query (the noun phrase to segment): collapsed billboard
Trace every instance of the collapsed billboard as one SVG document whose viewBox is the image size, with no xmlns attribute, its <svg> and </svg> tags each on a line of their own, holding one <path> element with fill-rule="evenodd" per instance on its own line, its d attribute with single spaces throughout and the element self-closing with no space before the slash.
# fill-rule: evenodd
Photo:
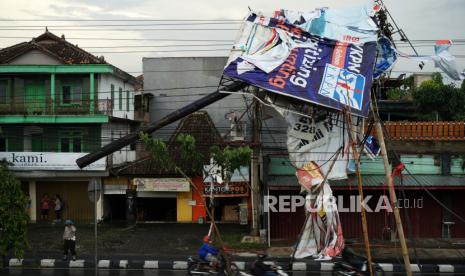
<svg viewBox="0 0 465 276">
<path fill-rule="evenodd" d="M 301 235 L 295 247 L 294 257 L 299 259 L 311 256 L 320 260 L 328 260 L 340 254 L 344 247 L 344 238 L 337 208 L 331 208 L 333 203 L 325 199 L 332 198 L 332 191 L 328 181 L 346 179 L 353 159 L 349 138 L 361 131 L 361 124 L 357 123 L 350 128 L 350 136 L 347 119 L 340 111 L 344 110 L 354 115 L 352 121 L 360 121 L 354 117 L 368 117 L 370 103 L 370 93 L 375 67 L 379 76 L 391 67 L 396 60 L 392 56 L 393 51 L 388 42 L 384 43 L 382 59 L 375 63 L 377 53 L 380 49 L 376 25 L 371 17 L 376 8 L 370 5 L 361 7 L 339 10 L 323 8 L 308 12 L 294 12 L 283 10 L 275 13 L 275 17 L 268 17 L 251 12 L 244 21 L 224 71 L 225 75 L 271 92 L 265 96 L 263 102 L 273 107 L 287 121 L 287 148 L 291 164 L 295 167 L 297 180 L 306 196 L 306 221 Z M 281 107 L 274 103 L 281 102 Z"/>
<path fill-rule="evenodd" d="M 240 36 L 234 48 L 224 72 L 229 77 L 243 81 L 266 90 L 295 98 L 314 104 L 339 110 L 345 107 L 353 114 L 367 117 L 369 108 L 370 92 L 373 75 L 373 70 L 376 54 L 376 40 L 360 44 L 337 41 L 311 34 L 296 26 L 279 19 L 267 17 L 251 13 L 246 19 L 242 27 Z"/>
</svg>

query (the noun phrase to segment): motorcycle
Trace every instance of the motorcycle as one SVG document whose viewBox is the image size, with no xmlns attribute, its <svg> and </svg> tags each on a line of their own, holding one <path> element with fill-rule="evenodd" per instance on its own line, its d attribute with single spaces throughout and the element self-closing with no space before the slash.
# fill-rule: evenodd
<svg viewBox="0 0 465 276">
<path fill-rule="evenodd" d="M 233 263 L 230 264 L 230 273 L 226 268 L 227 264 L 224 258 L 220 256 L 217 265 L 213 267 L 208 261 L 202 260 L 198 258 L 190 257 L 188 259 L 188 275 L 204 275 L 231 276 L 235 276 L 240 275 L 238 267 Z"/>
<path fill-rule="evenodd" d="M 266 272 L 268 276 L 269 275 L 284 276 L 288 276 L 288 274 L 287 273 L 283 271 L 282 267 L 278 266 L 273 262 L 269 262 L 265 261 L 266 255 L 259 255 L 257 260 L 254 261 L 251 266 L 248 272 L 240 272 L 240 276 L 261 276 L 265 275 Z"/>
<path fill-rule="evenodd" d="M 348 248 L 344 248 L 342 252 L 342 261 L 336 262 L 334 264 L 332 274 L 334 276 L 363 276 L 370 275 L 368 265 L 368 260 L 364 257 L 356 254 L 355 252 Z M 375 263 L 372 263 L 372 270 L 374 276 L 384 276 L 385 273 L 381 266 Z"/>
</svg>

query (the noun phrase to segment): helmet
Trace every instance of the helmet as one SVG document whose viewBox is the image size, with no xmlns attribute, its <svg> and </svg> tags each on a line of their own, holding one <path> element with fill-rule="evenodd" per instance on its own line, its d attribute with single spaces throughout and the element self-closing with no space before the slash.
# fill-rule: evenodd
<svg viewBox="0 0 465 276">
<path fill-rule="evenodd" d="M 257 254 L 258 259 L 262 260 L 266 258 L 267 256 L 267 254 L 262 252 L 262 253 Z"/>
<path fill-rule="evenodd" d="M 65 225 L 72 225 L 73 224 L 72 220 L 68 219 L 65 221 Z"/>
<path fill-rule="evenodd" d="M 209 242 L 210 240 L 210 238 L 207 234 L 205 237 L 204 235 L 203 241 L 205 242 Z"/>
</svg>

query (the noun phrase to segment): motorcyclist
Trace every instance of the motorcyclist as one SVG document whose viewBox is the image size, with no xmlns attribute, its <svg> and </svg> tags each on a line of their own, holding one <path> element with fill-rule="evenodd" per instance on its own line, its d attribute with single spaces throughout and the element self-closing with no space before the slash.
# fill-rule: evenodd
<svg viewBox="0 0 465 276">
<path fill-rule="evenodd" d="M 219 250 L 212 246 L 212 241 L 208 235 L 204 237 L 203 241 L 203 245 L 199 248 L 198 252 L 200 259 L 201 259 L 210 263 L 210 267 L 211 266 L 215 268 L 218 262 L 218 256 Z"/>
<path fill-rule="evenodd" d="M 278 275 L 274 272 L 274 266 L 272 265 L 268 265 L 264 263 L 264 259 L 266 258 L 266 254 L 259 254 L 257 260 L 252 263 L 251 269 L 251 273 L 255 276 L 274 276 Z"/>
</svg>

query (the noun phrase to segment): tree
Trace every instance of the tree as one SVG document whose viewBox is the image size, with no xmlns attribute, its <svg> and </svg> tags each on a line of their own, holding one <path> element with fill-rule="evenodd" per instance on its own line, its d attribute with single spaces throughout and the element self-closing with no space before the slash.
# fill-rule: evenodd
<svg viewBox="0 0 465 276">
<path fill-rule="evenodd" d="M 217 146 L 212 146 L 210 149 L 210 157 L 213 161 L 213 164 L 221 168 L 222 177 L 227 182 L 228 182 L 233 172 L 243 166 L 249 165 L 250 163 L 252 150 L 247 146 L 242 146 L 234 148 L 228 146 L 222 149 Z M 204 158 L 198 151 L 195 138 L 191 135 L 185 134 L 179 134 L 176 140 L 179 144 L 178 149 L 180 153 L 180 156 L 183 161 L 190 161 L 192 174 L 201 175 L 203 171 Z M 140 137 L 146 147 L 150 152 L 152 158 L 161 169 L 166 170 L 180 169 L 170 155 L 165 142 L 158 138 L 154 138 L 147 134 L 141 133 Z"/>
<path fill-rule="evenodd" d="M 3 261 L 7 255 L 12 254 L 17 258 L 22 258 L 25 249 L 28 245 L 27 238 L 27 225 L 29 218 L 26 210 L 27 200 L 21 189 L 20 183 L 9 169 L 7 161 L 0 161 L 0 253 Z"/>
<path fill-rule="evenodd" d="M 434 120 L 436 119 L 449 121 L 454 120 L 465 120 L 465 90 L 458 88 L 453 84 L 443 84 L 442 76 L 438 73 L 433 74 L 432 80 L 424 81 L 419 88 L 414 90 L 413 95 L 414 101 L 417 107 L 418 117 L 424 120 Z"/>
</svg>

